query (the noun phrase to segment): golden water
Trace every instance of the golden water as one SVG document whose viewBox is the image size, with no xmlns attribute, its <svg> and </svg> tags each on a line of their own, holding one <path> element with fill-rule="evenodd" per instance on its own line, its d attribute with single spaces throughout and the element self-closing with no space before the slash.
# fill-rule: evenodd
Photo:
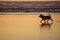
<svg viewBox="0 0 60 40">
<path fill-rule="evenodd" d="M 52 24 L 47 24 L 47 25 L 44 25 L 42 23 L 40 23 L 40 21 L 41 19 L 38 17 L 40 15 L 35 13 L 36 15 L 30 15 L 30 14 L 27 15 L 27 14 L 25 15 L 23 14 L 23 15 L 0 15 L 0 40 L 60 40 L 60 15 L 59 14 L 51 14 L 53 20 L 54 20 Z M 43 25 L 43 26 L 42 26 Z"/>
</svg>

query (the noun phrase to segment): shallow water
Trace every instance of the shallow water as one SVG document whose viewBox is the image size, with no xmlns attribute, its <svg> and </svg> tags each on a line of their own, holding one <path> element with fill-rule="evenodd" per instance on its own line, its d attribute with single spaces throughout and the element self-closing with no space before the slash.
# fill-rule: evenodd
<svg viewBox="0 0 60 40">
<path fill-rule="evenodd" d="M 53 23 L 49 23 L 43 24 L 39 21 L 41 21 L 41 18 L 37 17 L 39 16 L 39 14 L 35 15 L 28 15 L 30 14 L 26 15 L 28 14 L 24 15 L 25 14 L 21 15 L 0 15 L 0 39 L 3 40 L 60 40 L 60 18 L 59 20 L 60 15 L 58 14 L 51 14 L 53 21 L 54 19 Z"/>
</svg>

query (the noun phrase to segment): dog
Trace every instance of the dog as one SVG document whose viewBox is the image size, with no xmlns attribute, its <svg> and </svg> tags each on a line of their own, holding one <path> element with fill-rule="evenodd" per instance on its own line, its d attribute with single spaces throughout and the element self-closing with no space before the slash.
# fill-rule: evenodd
<svg viewBox="0 0 60 40">
<path fill-rule="evenodd" d="M 47 21 L 48 23 L 49 20 L 53 21 L 53 19 L 52 19 L 50 14 L 47 16 L 42 15 L 44 14 L 40 14 L 39 18 L 43 19 L 40 21 L 42 22 L 43 21 Z"/>
</svg>

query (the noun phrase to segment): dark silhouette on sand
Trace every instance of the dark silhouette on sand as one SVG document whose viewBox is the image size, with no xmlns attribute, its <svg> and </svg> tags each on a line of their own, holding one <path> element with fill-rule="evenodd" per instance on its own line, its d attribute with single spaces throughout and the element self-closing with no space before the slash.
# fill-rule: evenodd
<svg viewBox="0 0 60 40">
<path fill-rule="evenodd" d="M 39 18 L 43 19 L 41 21 L 41 22 L 44 21 L 44 22 L 48 22 L 49 20 L 53 21 L 53 19 L 52 19 L 50 14 L 47 16 L 42 15 L 44 14 L 40 14 Z"/>
</svg>

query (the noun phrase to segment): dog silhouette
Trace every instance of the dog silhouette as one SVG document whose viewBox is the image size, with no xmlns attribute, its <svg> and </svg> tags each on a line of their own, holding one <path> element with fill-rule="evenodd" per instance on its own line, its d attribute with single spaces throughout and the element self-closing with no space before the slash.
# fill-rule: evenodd
<svg viewBox="0 0 60 40">
<path fill-rule="evenodd" d="M 40 21 L 42 22 L 43 21 L 47 21 L 48 23 L 49 20 L 53 21 L 53 19 L 52 19 L 50 14 L 47 16 L 42 15 L 44 14 L 40 14 L 39 18 L 43 19 Z"/>
</svg>

